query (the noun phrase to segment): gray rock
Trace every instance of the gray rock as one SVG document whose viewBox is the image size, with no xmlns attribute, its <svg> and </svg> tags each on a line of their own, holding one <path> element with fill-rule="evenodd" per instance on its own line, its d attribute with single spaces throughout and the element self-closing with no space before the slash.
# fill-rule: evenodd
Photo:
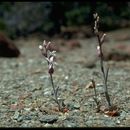
<svg viewBox="0 0 130 130">
<path fill-rule="evenodd" d="M 23 116 L 21 116 L 16 120 L 19 122 L 23 121 Z"/>
<path fill-rule="evenodd" d="M 20 113 L 17 111 L 15 111 L 15 113 L 13 117 L 13 119 L 17 120 L 19 116 Z"/>
<path fill-rule="evenodd" d="M 71 120 L 65 120 L 64 122 L 64 126 L 67 127 L 78 127 L 78 126 L 74 120 L 69 121 Z"/>
<path fill-rule="evenodd" d="M 42 123 L 53 123 L 57 121 L 58 120 L 58 116 L 56 115 L 42 115 L 44 116 L 40 117 L 39 121 Z"/>
<path fill-rule="evenodd" d="M 79 109 L 80 108 L 80 104 L 78 103 L 74 103 L 74 106 L 72 106 L 76 109 Z"/>
</svg>

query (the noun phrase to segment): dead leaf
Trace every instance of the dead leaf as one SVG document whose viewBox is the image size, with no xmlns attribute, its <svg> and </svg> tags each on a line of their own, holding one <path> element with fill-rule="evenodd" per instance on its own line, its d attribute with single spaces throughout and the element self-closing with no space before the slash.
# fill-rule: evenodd
<svg viewBox="0 0 130 130">
<path fill-rule="evenodd" d="M 93 82 L 88 82 L 90 83 L 86 85 L 85 89 L 92 88 L 94 87 L 92 83 Z"/>
<path fill-rule="evenodd" d="M 119 114 L 117 110 L 112 110 L 114 111 L 106 111 L 104 112 L 106 115 L 114 117 L 114 116 L 118 116 Z"/>
<path fill-rule="evenodd" d="M 113 116 L 119 116 L 119 114 L 118 109 L 114 106 L 113 106 L 110 108 L 109 109 L 105 106 L 100 106 L 100 111 L 109 116 L 115 117 Z"/>
</svg>

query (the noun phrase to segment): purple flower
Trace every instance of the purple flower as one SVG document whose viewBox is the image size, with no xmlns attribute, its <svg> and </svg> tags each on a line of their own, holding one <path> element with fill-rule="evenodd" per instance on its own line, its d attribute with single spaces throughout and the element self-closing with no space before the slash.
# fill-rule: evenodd
<svg viewBox="0 0 130 130">
<path fill-rule="evenodd" d="M 43 42 L 43 45 L 39 45 L 39 49 L 41 50 L 42 54 L 45 58 L 48 64 L 48 72 L 49 74 L 53 74 L 54 72 L 54 65 L 56 64 L 55 59 L 56 61 L 56 51 L 50 51 L 50 46 L 51 42 L 46 43 L 45 39 Z"/>
</svg>

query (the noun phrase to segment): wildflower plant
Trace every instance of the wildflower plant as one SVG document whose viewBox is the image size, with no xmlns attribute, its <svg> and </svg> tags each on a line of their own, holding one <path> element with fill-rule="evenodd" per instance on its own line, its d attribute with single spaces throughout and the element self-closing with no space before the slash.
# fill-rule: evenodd
<svg viewBox="0 0 130 130">
<path fill-rule="evenodd" d="M 55 87 L 53 79 L 54 69 L 54 65 L 57 64 L 56 61 L 56 51 L 51 49 L 50 44 L 51 46 L 51 42 L 46 43 L 45 39 L 43 42 L 43 45 L 39 45 L 39 49 L 40 49 L 42 54 L 47 62 L 48 66 L 48 71 L 50 79 L 51 84 L 53 89 L 53 93 L 54 97 L 53 100 L 57 103 L 59 111 L 62 111 L 63 106 L 63 102 L 62 104 L 58 98 L 58 94 L 59 86 Z"/>
<path fill-rule="evenodd" d="M 93 76 L 91 79 L 91 85 L 93 89 L 94 87 L 94 98 L 93 98 L 97 106 L 97 112 L 101 112 L 100 111 L 109 116 L 118 116 L 120 115 L 118 111 L 118 107 L 115 105 L 111 104 L 111 102 L 108 91 L 108 84 L 107 86 L 108 77 L 109 67 L 105 68 L 104 61 L 104 55 L 103 51 L 102 46 L 103 45 L 106 34 L 104 33 L 101 35 L 98 29 L 99 29 L 99 17 L 97 13 L 95 13 L 94 16 L 94 21 L 95 19 L 94 26 L 94 32 L 98 40 L 98 44 L 96 50 L 97 48 L 97 54 L 100 60 L 100 67 L 102 75 L 103 80 L 104 92 L 107 103 L 107 107 L 106 105 L 102 105 L 98 97 L 98 95 L 96 89 L 96 84 Z"/>
<path fill-rule="evenodd" d="M 104 32 L 101 37 L 98 28 L 99 30 L 99 17 L 97 13 L 95 13 L 94 16 L 95 21 L 94 26 L 94 32 L 98 40 L 97 51 L 98 56 L 100 60 L 100 66 L 103 77 L 104 89 L 104 91 L 106 99 L 108 106 L 109 109 L 111 107 L 111 103 L 108 91 L 108 84 L 107 86 L 108 76 L 109 68 L 108 66 L 105 70 L 104 61 L 104 57 L 103 53 L 102 46 L 103 45 L 106 34 Z"/>
</svg>

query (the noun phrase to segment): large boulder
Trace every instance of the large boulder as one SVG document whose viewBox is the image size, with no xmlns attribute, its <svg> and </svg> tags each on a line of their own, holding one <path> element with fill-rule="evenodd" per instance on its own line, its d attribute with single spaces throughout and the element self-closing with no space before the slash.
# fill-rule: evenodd
<svg viewBox="0 0 130 130">
<path fill-rule="evenodd" d="M 20 55 L 20 51 L 12 41 L 4 34 L 0 32 L 0 57 L 18 57 Z"/>
</svg>

